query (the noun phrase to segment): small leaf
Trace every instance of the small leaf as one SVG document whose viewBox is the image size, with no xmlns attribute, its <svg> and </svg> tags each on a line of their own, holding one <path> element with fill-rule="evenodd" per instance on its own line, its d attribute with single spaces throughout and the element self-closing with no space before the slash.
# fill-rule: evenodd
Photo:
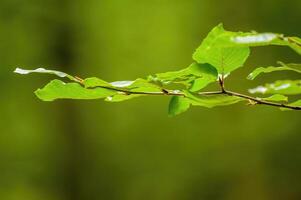
<svg viewBox="0 0 301 200">
<path fill-rule="evenodd" d="M 100 88 L 91 89 L 87 89 L 81 86 L 80 84 L 76 83 L 65 83 L 62 81 L 58 80 L 54 80 L 49 83 L 43 88 L 38 90 L 34 93 L 38 96 L 37 97 L 44 101 L 52 101 L 58 99 L 98 99 L 107 97 L 116 94 L 116 92 L 108 89 Z"/>
<path fill-rule="evenodd" d="M 143 92 L 161 92 L 162 88 L 161 90 L 160 86 L 159 86 L 149 82 L 149 81 L 139 78 L 134 81 L 117 81 L 110 83 L 107 82 L 98 78 L 92 77 L 94 78 L 89 78 L 85 79 L 83 83 L 87 89 L 88 88 L 103 87 L 109 89 L 121 89 L 122 91 Z"/>
<path fill-rule="evenodd" d="M 161 92 L 162 90 L 163 89 L 159 86 L 144 79 L 139 78 L 135 80 L 131 85 L 127 87 L 130 91 L 135 92 Z"/>
<path fill-rule="evenodd" d="M 76 81 L 78 82 L 79 80 L 77 78 L 70 75 L 66 73 L 60 71 L 52 70 L 47 70 L 43 68 L 38 68 L 34 70 L 29 70 L 18 68 L 16 68 L 14 72 L 19 74 L 26 75 L 24 74 L 36 73 L 40 73 L 56 75 L 56 76 L 64 78 L 63 77 L 69 78 L 71 80 Z"/>
<path fill-rule="evenodd" d="M 170 117 L 175 116 L 184 112 L 188 110 L 190 106 L 190 101 L 186 98 L 178 96 L 173 96 L 170 101 L 169 106 L 169 108 L 168 113 Z"/>
<path fill-rule="evenodd" d="M 154 76 L 150 76 L 149 79 L 150 81 L 159 82 L 164 85 L 173 84 L 181 84 L 185 85 L 187 89 L 189 88 L 193 91 L 197 91 L 207 86 L 209 83 L 214 82 L 217 80 L 217 73 L 216 69 L 209 64 L 203 64 L 193 63 L 188 67 L 184 69 L 177 71 L 162 73 L 157 74 Z"/>
<path fill-rule="evenodd" d="M 197 95 L 199 96 L 194 95 L 187 91 L 184 91 L 185 96 L 189 99 L 190 103 L 195 106 L 201 106 L 205 107 L 210 108 L 218 106 L 222 106 L 234 104 L 244 100 L 245 99 L 240 98 L 240 97 L 224 95 L 223 94 L 211 95 L 206 96 L 204 95 Z"/>
<path fill-rule="evenodd" d="M 257 93 L 266 94 L 273 94 L 292 95 L 301 94 L 301 80 L 279 80 L 274 83 L 270 83 L 266 84 L 263 86 L 259 86 L 255 88 L 251 89 L 249 89 L 249 92 L 253 94 Z"/>
<path fill-rule="evenodd" d="M 263 100 L 272 101 L 276 101 L 276 102 L 280 101 L 281 103 L 281 101 L 286 102 L 288 101 L 288 97 L 285 96 L 280 94 L 275 94 L 269 97 L 263 98 L 262 97 Z"/>
<path fill-rule="evenodd" d="M 212 79 L 211 77 L 201 77 L 203 78 L 199 78 L 194 80 L 193 81 L 190 88 L 189 87 L 189 91 L 194 92 L 200 91 L 200 90 L 204 88 L 209 84 L 216 81 L 216 79 Z"/>
<path fill-rule="evenodd" d="M 103 87 L 111 87 L 113 86 L 109 83 L 101 79 L 94 77 L 90 77 L 92 78 L 88 78 L 83 81 L 84 86 L 87 88 Z"/>
<path fill-rule="evenodd" d="M 277 71 L 282 71 L 286 70 L 290 71 L 294 71 L 298 73 L 301 73 L 301 64 L 285 64 L 281 62 L 278 62 L 282 65 L 278 67 L 271 66 L 267 67 L 262 67 L 256 68 L 253 72 L 248 75 L 248 79 L 253 80 L 259 75 L 263 73 L 269 73 Z"/>
<path fill-rule="evenodd" d="M 233 32 L 225 31 L 222 24 L 219 25 L 212 29 L 212 30 L 203 41 L 201 45 L 197 49 L 193 55 L 193 59 L 199 63 L 208 63 L 215 67 L 219 74 L 225 75 L 229 73 L 242 66 L 248 57 L 250 53 L 249 47 L 241 47 L 233 45 L 230 47 L 226 47 L 226 44 L 230 44 L 230 38 L 236 34 Z"/>
</svg>

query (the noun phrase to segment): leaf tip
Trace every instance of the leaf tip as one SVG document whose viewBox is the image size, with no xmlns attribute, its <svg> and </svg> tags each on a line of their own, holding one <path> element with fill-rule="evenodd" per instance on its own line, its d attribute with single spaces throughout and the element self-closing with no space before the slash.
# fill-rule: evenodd
<svg viewBox="0 0 301 200">
<path fill-rule="evenodd" d="M 14 73 L 21 74 L 28 74 L 28 71 L 18 67 L 14 70 Z"/>
</svg>

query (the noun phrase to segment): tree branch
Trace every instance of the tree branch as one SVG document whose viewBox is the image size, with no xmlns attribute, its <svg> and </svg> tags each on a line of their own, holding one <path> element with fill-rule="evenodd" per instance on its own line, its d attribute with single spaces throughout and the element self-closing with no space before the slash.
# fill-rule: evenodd
<svg viewBox="0 0 301 200">
<path fill-rule="evenodd" d="M 254 97 L 246 95 L 231 91 L 225 89 L 222 84 L 221 87 L 222 85 L 221 91 L 214 91 L 204 92 L 194 93 L 197 95 L 202 95 L 206 96 L 211 95 L 223 95 L 234 96 L 249 100 L 254 102 L 257 104 L 266 105 L 276 107 L 285 108 L 295 110 L 301 110 L 301 107 L 297 106 L 291 106 L 286 104 L 278 103 L 267 101 L 257 97 Z M 125 90 L 121 88 L 112 88 L 103 86 L 99 86 L 97 87 L 113 90 L 121 93 L 125 95 L 139 94 L 142 95 L 163 96 L 179 96 L 186 97 L 184 93 L 179 91 L 180 90 L 172 90 L 162 89 L 162 92 L 140 92 Z M 224 82 L 219 82 L 222 83 L 223 83 Z"/>
<path fill-rule="evenodd" d="M 301 110 L 301 107 L 295 106 L 291 106 L 286 104 L 278 103 L 267 101 L 261 99 L 256 97 L 252 97 L 247 95 L 242 94 L 230 91 L 225 91 L 224 93 L 230 96 L 235 96 L 239 97 L 253 101 L 257 104 L 267 105 L 277 107 L 286 108 L 296 110 Z"/>
</svg>

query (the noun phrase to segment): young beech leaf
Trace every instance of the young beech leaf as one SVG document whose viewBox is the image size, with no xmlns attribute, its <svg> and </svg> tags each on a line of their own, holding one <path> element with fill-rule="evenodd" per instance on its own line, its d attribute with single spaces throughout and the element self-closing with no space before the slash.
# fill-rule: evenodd
<svg viewBox="0 0 301 200">
<path fill-rule="evenodd" d="M 80 84 L 76 83 L 66 83 L 62 81 L 58 80 L 53 80 L 44 87 L 44 88 L 36 90 L 35 93 L 37 97 L 44 101 L 52 101 L 58 99 L 98 99 L 107 97 L 116 94 L 116 91 L 111 90 L 103 88 L 88 89 L 81 86 Z"/>
<path fill-rule="evenodd" d="M 199 95 L 197 96 L 187 91 L 184 91 L 184 93 L 187 98 L 191 104 L 192 105 L 197 106 L 201 106 L 205 107 L 210 108 L 218 106 L 222 106 L 234 104 L 244 100 L 245 99 L 240 98 L 240 97 L 217 94 L 219 95 L 209 95 L 207 96 L 203 95 Z"/>
<path fill-rule="evenodd" d="M 243 33 L 239 32 L 237 33 L 231 37 L 231 41 L 233 44 L 229 43 L 225 42 L 225 46 L 234 46 L 232 45 L 241 46 L 247 46 L 252 47 L 261 46 L 274 45 L 283 46 L 287 46 L 289 47 L 299 54 L 301 54 L 301 39 L 297 37 L 286 37 L 282 35 L 284 34 L 270 33 Z M 225 38 L 224 41 L 226 41 Z"/>
<path fill-rule="evenodd" d="M 59 71 L 53 70 L 49 70 L 42 68 L 38 68 L 34 70 L 29 70 L 18 68 L 16 68 L 14 72 L 20 74 L 24 74 L 22 75 L 33 73 L 39 73 L 50 74 L 55 75 L 62 78 L 65 77 L 73 81 L 79 82 L 77 81 L 80 81 L 76 78 L 66 73 Z"/>
<path fill-rule="evenodd" d="M 251 89 L 249 89 L 249 92 L 253 94 L 257 93 L 266 94 L 273 94 L 292 95 L 301 94 L 301 80 L 280 80 L 273 83 L 269 83 L 264 85 L 265 86 L 259 86 L 255 88 Z"/>
<path fill-rule="evenodd" d="M 188 67 L 184 69 L 177 71 L 162 73 L 160 73 L 150 77 L 150 81 L 160 82 L 164 85 L 173 84 L 181 84 L 185 85 L 188 90 L 190 88 L 191 91 L 197 91 L 207 86 L 209 83 L 217 81 L 217 75 L 218 77 L 217 71 L 214 67 L 209 64 L 203 64 L 193 63 Z"/>
<path fill-rule="evenodd" d="M 96 77 L 90 77 L 92 78 L 88 78 L 83 81 L 84 86 L 87 88 L 103 87 L 111 87 L 113 86 L 109 83 L 103 80 Z"/>
<path fill-rule="evenodd" d="M 112 89 L 121 88 L 125 91 L 133 91 L 140 92 L 144 91 L 149 92 L 159 92 L 162 90 L 160 86 L 154 84 L 149 82 L 149 81 L 139 78 L 134 81 L 118 81 L 112 82 L 110 83 L 95 77 L 91 77 L 93 78 L 88 78 L 84 80 L 83 84 L 84 84 L 86 88 L 92 88 L 101 87 L 109 89 L 112 88 Z"/>
<path fill-rule="evenodd" d="M 278 67 L 271 66 L 267 67 L 260 67 L 256 68 L 253 72 L 249 74 L 247 78 L 251 80 L 253 80 L 259 75 L 263 73 L 269 73 L 277 71 L 285 71 L 283 70 L 290 71 L 294 71 L 300 73 L 301 73 L 301 64 L 285 64 L 281 62 L 278 63 L 282 65 Z"/>
<path fill-rule="evenodd" d="M 188 110 L 190 106 L 190 100 L 184 97 L 177 96 L 173 96 L 170 101 L 169 106 L 168 112 L 169 116 L 175 116 L 184 112 Z"/>
<path fill-rule="evenodd" d="M 275 102 L 281 101 L 279 102 L 283 101 L 281 102 L 286 102 L 288 101 L 288 97 L 285 96 L 280 94 L 275 94 L 269 97 L 261 98 L 262 99 L 268 101 L 277 101 Z"/>
<path fill-rule="evenodd" d="M 209 63 L 217 69 L 218 73 L 223 75 L 228 74 L 238 68 L 242 66 L 248 57 L 250 53 L 249 47 L 241 47 L 233 45 L 230 47 L 225 47 L 224 43 L 228 44 L 232 36 L 236 34 L 233 32 L 225 31 L 222 24 L 217 25 L 207 36 L 202 43 L 197 49 L 193 55 L 193 59 L 199 63 Z"/>
</svg>

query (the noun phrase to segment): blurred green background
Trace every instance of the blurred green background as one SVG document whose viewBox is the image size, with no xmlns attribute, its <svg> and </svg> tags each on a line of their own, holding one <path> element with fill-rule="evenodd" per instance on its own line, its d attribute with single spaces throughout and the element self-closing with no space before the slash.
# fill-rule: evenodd
<svg viewBox="0 0 301 200">
<path fill-rule="evenodd" d="M 7 200 L 213 200 L 301 200 L 301 112 L 281 112 L 274 108 L 260 106 L 248 107 L 242 104 L 212 109 L 194 107 L 186 113 L 174 118 L 167 118 L 168 97 L 148 97 L 114 104 L 101 101 L 76 101 L 64 100 L 47 103 L 39 101 L 32 92 L 47 83 L 53 77 L 45 75 L 20 76 L 12 73 L 15 67 L 31 68 L 44 67 L 61 70 L 83 77 L 96 76 L 111 81 L 133 79 L 151 74 L 184 68 L 192 62 L 191 54 L 214 25 L 223 22 L 226 29 L 236 31 L 256 30 L 261 32 L 268 31 L 300 36 L 301 0 L 296 0 L 155 0 L 0 0 L 0 87 L 1 91 L 0 106 L 0 199 Z M 255 66 L 273 64 L 279 60 L 286 62 L 300 62 L 300 58 L 291 50 L 280 47 L 263 47 L 254 50 L 245 67 L 238 70 L 228 79 L 227 86 L 246 93 L 247 88 L 279 78 L 298 78 L 294 73 L 278 74 L 260 77 L 256 82 L 247 81 L 245 77 Z"/>
</svg>

